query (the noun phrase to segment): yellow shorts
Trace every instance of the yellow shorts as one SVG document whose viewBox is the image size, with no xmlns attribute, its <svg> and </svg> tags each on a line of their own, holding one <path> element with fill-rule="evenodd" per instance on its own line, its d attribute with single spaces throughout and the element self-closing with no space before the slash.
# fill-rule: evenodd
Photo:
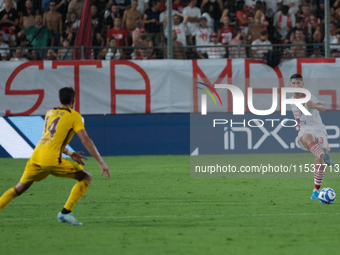
<svg viewBox="0 0 340 255">
<path fill-rule="evenodd" d="M 74 162 L 69 161 L 69 160 L 64 159 L 63 158 L 61 163 L 56 165 L 50 166 L 43 166 L 36 164 L 32 163 L 30 159 L 27 163 L 23 174 L 20 180 L 21 183 L 27 183 L 35 181 L 40 181 L 44 179 L 49 175 L 51 174 L 57 177 L 71 178 L 74 179 L 75 177 L 75 173 L 80 171 L 84 169 L 83 168 L 82 166 Z"/>
</svg>

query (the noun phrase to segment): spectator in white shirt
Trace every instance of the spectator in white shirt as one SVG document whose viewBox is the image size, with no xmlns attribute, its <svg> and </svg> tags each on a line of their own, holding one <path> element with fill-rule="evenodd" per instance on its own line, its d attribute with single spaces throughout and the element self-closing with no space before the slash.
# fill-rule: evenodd
<svg viewBox="0 0 340 255">
<path fill-rule="evenodd" d="M 330 47 L 331 49 L 335 49 L 339 51 L 340 51 L 340 31 L 339 31 L 337 32 L 336 33 L 335 38 L 330 41 L 331 45 Z"/>
<path fill-rule="evenodd" d="M 274 16 L 274 20 L 273 24 L 276 29 L 276 30 L 281 42 L 281 44 L 284 44 L 285 43 L 285 39 L 287 35 L 294 26 L 295 28 L 295 15 L 289 14 L 288 12 L 289 8 L 287 5 L 283 5 L 282 7 L 282 11 L 277 12 Z"/>
<path fill-rule="evenodd" d="M 172 30 L 175 31 L 176 31 L 177 37 L 176 41 L 181 42 L 183 46 L 187 46 L 187 41 L 185 33 L 185 25 L 187 24 L 188 20 L 188 15 L 178 13 L 178 14 L 173 15 L 173 23 Z M 182 22 L 181 21 L 181 17 L 183 17 L 184 18 Z"/>
<path fill-rule="evenodd" d="M 165 12 L 164 10 L 161 14 L 160 12 L 159 21 L 160 22 L 163 28 L 163 34 L 165 38 L 168 38 L 168 25 L 167 18 L 168 20 L 167 12 L 168 14 L 167 5 L 167 0 L 165 3 Z M 171 11 L 172 15 L 179 13 L 177 10 L 173 10 L 173 8 Z"/>
<path fill-rule="evenodd" d="M 333 44 L 335 43 L 336 45 L 338 42 L 338 40 L 336 34 L 336 23 L 334 22 L 330 22 L 329 28 L 330 32 L 330 43 Z"/>
<path fill-rule="evenodd" d="M 187 36 L 192 34 L 199 26 L 199 24 L 201 16 L 201 11 L 197 6 L 196 8 L 197 0 L 191 0 L 188 6 L 186 6 L 183 10 L 183 14 L 187 15 L 189 16 L 187 25 L 186 30 L 186 34 Z"/>
<path fill-rule="evenodd" d="M 0 54 L 1 60 L 8 60 L 9 54 L 10 54 L 9 45 L 4 42 L 3 36 L 4 32 L 2 31 L 0 31 Z"/>
<path fill-rule="evenodd" d="M 254 46 L 250 49 L 252 49 L 252 53 L 253 57 L 257 58 L 261 58 L 265 55 L 263 54 L 266 53 L 272 50 L 273 49 L 272 46 L 267 46 L 271 44 L 271 43 L 268 39 L 268 31 L 264 30 L 265 31 L 262 31 L 260 35 L 260 39 L 255 40 L 252 44 Z"/>
<path fill-rule="evenodd" d="M 219 41 L 217 32 L 216 34 L 214 31 L 210 36 L 211 40 L 211 42 L 209 43 L 212 47 L 208 48 L 207 54 L 208 56 L 208 58 L 212 58 L 216 59 L 217 58 L 225 58 L 225 56 L 226 52 L 225 47 L 221 47 L 222 45 Z M 214 47 L 215 46 L 221 46 L 219 47 Z"/>
<path fill-rule="evenodd" d="M 202 17 L 200 21 L 200 27 L 196 28 L 196 30 L 192 33 L 190 37 L 190 41 L 191 45 L 202 46 L 208 46 L 210 42 L 210 36 L 213 32 L 213 30 L 207 26 L 207 21 L 205 17 Z M 197 53 L 199 58 L 207 58 L 207 54 L 203 55 L 203 53 L 206 53 L 207 49 L 208 48 L 196 48 Z M 194 37 L 195 39 L 195 45 L 194 42 Z"/>
<path fill-rule="evenodd" d="M 138 4 L 137 11 L 138 11 L 143 14 L 144 14 L 144 11 L 149 8 L 149 0 L 138 0 Z"/>
<path fill-rule="evenodd" d="M 214 30 L 214 20 L 210 15 L 208 12 L 204 12 L 202 15 L 203 18 L 204 16 L 207 20 L 207 26 Z"/>
</svg>

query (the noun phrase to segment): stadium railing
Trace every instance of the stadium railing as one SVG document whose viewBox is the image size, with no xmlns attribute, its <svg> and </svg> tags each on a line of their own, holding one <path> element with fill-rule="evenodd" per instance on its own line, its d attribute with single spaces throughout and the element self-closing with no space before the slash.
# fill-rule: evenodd
<svg viewBox="0 0 340 255">
<path fill-rule="evenodd" d="M 267 45 L 237 45 L 195 46 L 173 47 L 173 59 L 200 59 L 197 49 L 201 49 L 205 58 L 210 58 L 207 52 L 210 48 L 225 49 L 226 53 L 223 57 L 216 57 L 219 58 L 240 58 L 263 59 L 261 52 L 266 51 L 266 48 L 277 53 L 280 53 L 280 57 L 282 60 L 294 58 L 299 58 L 314 57 L 323 58 L 325 55 L 325 44 L 271 44 Z M 63 49 L 70 52 L 78 51 L 78 56 L 76 59 L 105 59 L 105 57 L 98 58 L 98 54 L 104 49 L 108 49 L 111 47 L 105 46 L 94 46 L 90 47 L 84 46 L 80 46 L 76 47 L 41 47 L 37 48 L 31 47 L 23 47 L 1 48 L 0 53 L 10 51 L 9 57 L 6 59 L 9 60 L 15 56 L 16 51 L 21 49 L 23 52 L 23 57 L 29 60 L 45 59 L 47 51 L 51 49 L 54 53 L 54 58 L 48 59 L 46 60 L 71 60 L 60 58 L 58 55 L 59 50 Z M 121 59 L 133 60 L 144 49 L 148 50 L 148 56 L 150 56 L 154 59 L 163 59 L 167 58 L 167 46 L 149 47 L 130 47 L 115 47 L 123 50 L 123 57 L 119 58 Z M 340 44 L 331 44 L 331 57 L 339 57 Z M 185 54 L 176 54 L 177 50 Z M 72 59 L 75 59 L 74 53 Z M 33 54 L 38 52 L 39 54 Z"/>
</svg>

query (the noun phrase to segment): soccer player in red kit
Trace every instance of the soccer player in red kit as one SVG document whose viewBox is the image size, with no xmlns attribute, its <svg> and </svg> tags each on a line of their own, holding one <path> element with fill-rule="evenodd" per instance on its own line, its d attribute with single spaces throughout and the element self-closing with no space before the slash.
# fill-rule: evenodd
<svg viewBox="0 0 340 255">
<path fill-rule="evenodd" d="M 315 156 L 314 183 L 314 190 L 311 199 L 317 199 L 320 191 L 321 184 L 323 180 L 325 172 L 326 164 L 331 167 L 335 166 L 328 152 L 331 151 L 330 150 L 327 138 L 327 132 L 319 113 L 326 111 L 325 106 L 313 95 L 311 95 L 311 100 L 306 103 L 305 106 L 312 115 L 304 115 L 296 105 L 291 105 L 293 114 L 295 119 L 298 124 L 299 131 L 298 134 L 298 143 L 302 150 L 309 151 Z M 295 74 L 290 77 L 290 87 L 297 88 L 301 88 L 304 86 L 303 77 L 299 74 Z M 302 93 L 294 93 L 294 98 L 302 98 L 306 95 Z"/>
</svg>

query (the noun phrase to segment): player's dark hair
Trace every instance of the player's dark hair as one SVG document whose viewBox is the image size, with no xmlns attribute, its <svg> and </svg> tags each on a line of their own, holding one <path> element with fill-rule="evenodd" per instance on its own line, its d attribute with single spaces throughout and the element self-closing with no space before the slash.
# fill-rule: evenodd
<svg viewBox="0 0 340 255">
<path fill-rule="evenodd" d="M 61 103 L 61 104 L 66 105 L 70 104 L 75 97 L 75 90 L 71 87 L 65 87 L 59 90 L 59 99 Z"/>
<path fill-rule="evenodd" d="M 303 79 L 302 75 L 298 74 L 293 74 L 290 78 L 290 80 L 295 79 L 303 81 Z"/>
</svg>

